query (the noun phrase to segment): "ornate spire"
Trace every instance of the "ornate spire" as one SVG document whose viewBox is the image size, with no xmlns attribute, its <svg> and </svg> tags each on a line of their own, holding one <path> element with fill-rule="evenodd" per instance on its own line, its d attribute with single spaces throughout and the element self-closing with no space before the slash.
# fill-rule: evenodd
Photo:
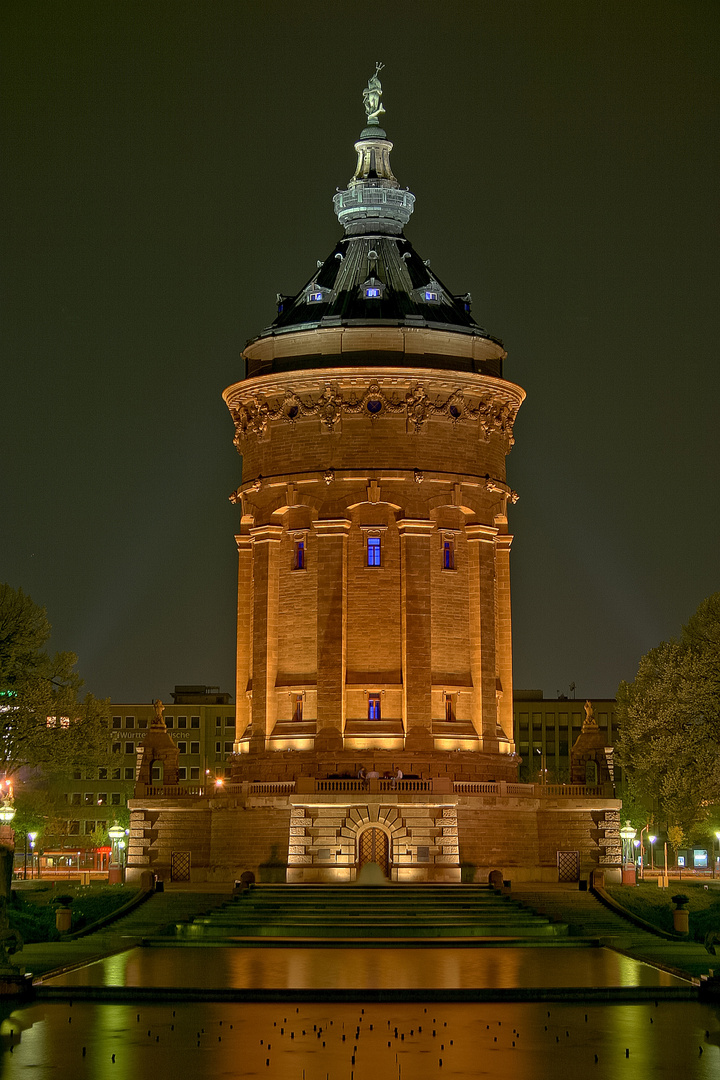
<svg viewBox="0 0 720 1080">
<path fill-rule="evenodd" d="M 375 73 L 369 78 L 367 87 L 363 91 L 363 101 L 367 120 L 367 124 L 355 146 L 358 157 L 356 169 L 347 189 L 337 192 L 333 199 L 336 213 L 347 234 L 356 235 L 371 233 L 400 235 L 413 210 L 415 198 L 408 190 L 402 191 L 391 169 L 389 156 L 393 146 L 379 122 L 379 116 L 386 111 L 381 103 L 382 87 L 378 76 L 384 65 L 377 61 Z"/>
</svg>

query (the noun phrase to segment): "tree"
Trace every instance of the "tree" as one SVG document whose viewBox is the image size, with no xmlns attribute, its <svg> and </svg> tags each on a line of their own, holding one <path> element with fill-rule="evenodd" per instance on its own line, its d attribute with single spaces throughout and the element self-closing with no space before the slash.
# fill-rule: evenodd
<svg viewBox="0 0 720 1080">
<path fill-rule="evenodd" d="M 683 629 L 680 639 L 662 643 L 643 657 L 634 683 L 621 683 L 617 697 L 620 734 L 616 748 L 617 761 L 624 767 L 634 796 L 653 804 L 669 824 L 678 826 L 686 836 L 697 831 L 720 802 L 720 592 L 705 600 Z"/>
<path fill-rule="evenodd" d="M 93 764 L 107 756 L 108 744 L 109 701 L 101 701 L 88 694 L 80 701 L 79 694 L 83 684 L 75 669 L 78 657 L 68 652 L 49 654 L 44 648 L 50 636 L 50 627 L 45 610 L 34 603 L 30 597 L 6 584 L 0 584 L 0 773 L 8 780 L 23 766 L 41 767 L 51 765 L 55 771 L 61 771 L 74 765 Z"/>
</svg>

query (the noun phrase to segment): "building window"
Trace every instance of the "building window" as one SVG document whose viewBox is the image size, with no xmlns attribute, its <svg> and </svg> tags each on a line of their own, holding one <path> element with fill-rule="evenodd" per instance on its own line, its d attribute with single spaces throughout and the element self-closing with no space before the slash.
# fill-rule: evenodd
<svg viewBox="0 0 720 1080">
<path fill-rule="evenodd" d="M 125 720 L 125 724 L 126 728 L 135 728 L 135 716 L 126 716 Z"/>
<path fill-rule="evenodd" d="M 183 729 L 187 728 L 187 716 L 178 716 L 177 721 L 177 726 L 179 729 Z"/>
<path fill-rule="evenodd" d="M 165 719 L 165 724 L 167 729 L 173 729 L 174 725 L 174 718 L 171 716 L 166 716 Z"/>
<path fill-rule="evenodd" d="M 215 753 L 220 755 L 221 751 L 221 743 L 216 741 L 215 746 Z"/>
<path fill-rule="evenodd" d="M 70 820 L 69 823 L 69 835 L 79 835 L 80 831 L 80 820 Z"/>
<path fill-rule="evenodd" d="M 119 742 L 114 742 L 111 746 L 111 752 L 114 753 L 118 753 L 118 754 L 122 752 L 122 744 Z M 78 776 L 73 778 L 79 778 Z"/>
<path fill-rule="evenodd" d="M 121 728 L 122 724 L 122 720 L 121 716 L 112 716 L 112 728 L 117 729 Z"/>
<path fill-rule="evenodd" d="M 227 716 L 225 719 L 225 727 L 228 728 L 233 727 L 234 729 L 235 723 L 235 716 Z"/>
<path fill-rule="evenodd" d="M 428 302 L 438 302 L 438 292 L 435 290 L 425 290 L 424 299 Z"/>
<path fill-rule="evenodd" d="M 321 291 L 317 291 L 315 292 L 310 292 L 308 295 L 308 302 L 315 303 L 323 301 L 323 295 Z"/>
<path fill-rule="evenodd" d="M 125 755 L 135 754 L 135 746 L 134 742 L 125 742 Z"/>
<path fill-rule="evenodd" d="M 216 723 L 216 728 L 221 728 L 222 724 L 222 717 L 220 716 L 216 716 L 216 720 L 215 725 Z"/>
<path fill-rule="evenodd" d="M 86 770 L 85 778 L 88 780 L 95 780 L 95 771 L 92 767 Z"/>
<path fill-rule="evenodd" d="M 72 805 L 81 805 L 82 801 L 82 794 L 79 792 L 72 793 L 70 801 Z"/>
<path fill-rule="evenodd" d="M 452 722 L 456 720 L 456 710 L 457 694 L 447 693 L 444 696 L 444 701 L 445 717 L 446 721 Z"/>
<path fill-rule="evenodd" d="M 151 775 L 152 781 L 161 781 L 162 779 L 161 769 L 160 765 L 153 765 L 151 771 Z"/>
<path fill-rule="evenodd" d="M 306 562 L 305 541 L 301 539 L 294 542 L 294 557 L 293 568 L 296 570 L 304 570 L 306 567 Z"/>
<path fill-rule="evenodd" d="M 200 774 L 199 767 L 191 767 L 190 772 L 190 780 L 199 780 Z"/>
<path fill-rule="evenodd" d="M 443 570 L 455 570 L 455 548 L 454 539 L 450 538 L 443 539 Z"/>
<path fill-rule="evenodd" d="M 370 287 L 365 287 L 365 298 L 379 298 L 381 294 L 379 288 L 375 286 Z"/>
<path fill-rule="evenodd" d="M 370 693 L 368 696 L 368 720 L 381 720 L 381 697 L 380 693 Z"/>
<path fill-rule="evenodd" d="M 146 729 L 148 725 L 148 721 L 147 718 L 140 718 L 138 721 L 138 728 L 142 729 Z"/>
<path fill-rule="evenodd" d="M 182 755 L 187 753 L 187 743 L 183 742 L 178 742 L 178 752 Z"/>
<path fill-rule="evenodd" d="M 381 542 L 379 537 L 367 536 L 367 567 L 379 567 L 381 564 Z"/>
<path fill-rule="evenodd" d="M 111 805 L 117 806 L 121 805 L 121 793 L 117 792 L 111 794 Z"/>
<path fill-rule="evenodd" d="M 200 716 L 191 716 L 190 720 L 191 720 L 190 724 L 191 728 L 200 728 Z"/>
<path fill-rule="evenodd" d="M 196 741 L 190 743 L 190 754 L 200 754 L 200 743 Z"/>
<path fill-rule="evenodd" d="M 129 780 L 131 781 L 135 779 L 135 770 L 132 768 L 125 768 L 124 772 L 124 776 L 125 780 Z"/>
<path fill-rule="evenodd" d="M 82 779 L 82 773 L 80 769 L 76 768 L 74 769 L 73 770 L 73 779 L 77 780 Z"/>
<path fill-rule="evenodd" d="M 233 751 L 233 743 L 231 742 L 225 742 L 224 745 L 224 752 L 227 754 L 231 754 Z"/>
<path fill-rule="evenodd" d="M 178 776 L 179 780 L 187 780 L 187 769 L 184 767 L 180 767 L 178 770 Z"/>
<path fill-rule="evenodd" d="M 97 805 L 107 805 L 108 799 L 107 793 L 98 793 L 97 800 Z"/>
<path fill-rule="evenodd" d="M 121 780 L 121 768 L 113 768 L 111 771 L 111 780 Z"/>
<path fill-rule="evenodd" d="M 108 768 L 99 768 L 98 775 L 99 780 L 108 780 Z"/>
<path fill-rule="evenodd" d="M 294 699 L 293 716 L 292 718 L 294 722 L 301 722 L 303 718 L 303 694 L 295 694 Z"/>
</svg>

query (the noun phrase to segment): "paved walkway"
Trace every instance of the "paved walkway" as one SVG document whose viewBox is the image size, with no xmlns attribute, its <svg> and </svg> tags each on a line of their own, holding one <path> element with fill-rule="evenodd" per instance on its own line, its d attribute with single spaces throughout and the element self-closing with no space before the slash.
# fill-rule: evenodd
<svg viewBox="0 0 720 1080">
<path fill-rule="evenodd" d="M 567 886 L 538 883 L 519 883 L 512 886 L 512 896 L 536 912 L 568 924 L 571 935 L 595 938 L 635 959 L 687 977 L 699 978 L 713 968 L 720 970 L 720 959 L 709 955 L 703 945 L 693 941 L 667 940 L 642 929 L 609 909 L 591 893 L 578 891 L 577 886 Z"/>
</svg>

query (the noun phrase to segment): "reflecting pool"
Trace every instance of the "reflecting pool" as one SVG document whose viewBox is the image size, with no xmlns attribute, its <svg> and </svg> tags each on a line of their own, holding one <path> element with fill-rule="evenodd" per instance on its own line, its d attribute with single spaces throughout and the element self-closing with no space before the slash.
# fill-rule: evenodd
<svg viewBox="0 0 720 1080">
<path fill-rule="evenodd" d="M 206 1077 L 263 1077 L 274 1080 L 436 1080 L 443 1078 L 511 1078 L 515 1080 L 553 1080 L 573 1074 L 600 1080 L 717 1078 L 720 1073 L 720 1017 L 715 1006 L 661 1001 L 634 1005 L 472 1004 L 337 1005 L 212 1003 L 156 1004 L 38 1003 L 13 1011 L 1 1024 L 3 1080 L 32 1076 L 38 1080 L 132 1080 Z"/>
<path fill-rule="evenodd" d="M 531 948 L 336 949 L 293 948 L 243 949 L 229 947 L 181 949 L 180 948 L 135 948 L 45 981 L 49 987 L 112 986 L 143 987 L 281 989 L 313 990 L 317 988 L 375 990 L 538 987 L 687 987 L 683 980 L 605 948 L 561 949 Z"/>
</svg>

